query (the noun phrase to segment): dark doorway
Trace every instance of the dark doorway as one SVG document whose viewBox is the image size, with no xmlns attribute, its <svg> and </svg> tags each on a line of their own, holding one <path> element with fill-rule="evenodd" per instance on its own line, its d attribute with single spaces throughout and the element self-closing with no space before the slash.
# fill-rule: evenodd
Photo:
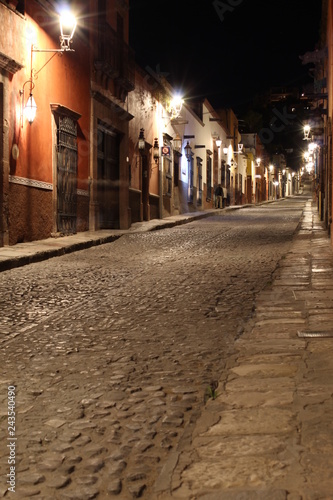
<svg viewBox="0 0 333 500">
<path fill-rule="evenodd" d="M 4 211 L 4 132 L 3 128 L 4 120 L 4 111 L 3 113 L 4 105 L 3 99 L 4 91 L 4 86 L 2 82 L 0 82 L 0 247 L 4 246 L 4 220 L 5 216 Z"/>
<path fill-rule="evenodd" d="M 143 220 L 146 221 L 150 220 L 149 197 L 149 190 L 150 172 L 149 163 L 147 153 L 149 152 L 145 151 L 141 156 L 142 168 L 142 193 L 143 215 Z"/>
<path fill-rule="evenodd" d="M 99 125 L 98 130 L 98 192 L 99 214 L 99 225 L 101 229 L 115 228 L 119 228 L 119 140 L 120 135 Z"/>
<path fill-rule="evenodd" d="M 77 123 L 69 117 L 65 116 L 60 116 L 58 121 L 57 154 L 57 231 L 63 234 L 72 234 L 76 233 L 77 212 Z"/>
</svg>

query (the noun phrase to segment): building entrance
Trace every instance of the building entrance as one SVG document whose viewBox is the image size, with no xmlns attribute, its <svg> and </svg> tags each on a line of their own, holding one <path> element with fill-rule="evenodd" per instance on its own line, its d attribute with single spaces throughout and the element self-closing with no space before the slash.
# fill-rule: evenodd
<svg viewBox="0 0 333 500">
<path fill-rule="evenodd" d="M 118 134 L 99 125 L 98 132 L 98 193 L 99 215 L 99 225 L 101 229 L 116 228 L 120 228 L 119 217 L 119 138 Z"/>
</svg>

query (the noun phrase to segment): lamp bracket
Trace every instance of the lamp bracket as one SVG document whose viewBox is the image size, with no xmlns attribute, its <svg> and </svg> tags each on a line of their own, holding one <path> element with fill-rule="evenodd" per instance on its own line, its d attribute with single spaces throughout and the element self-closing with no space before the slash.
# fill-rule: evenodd
<svg viewBox="0 0 333 500">
<path fill-rule="evenodd" d="M 33 46 L 31 50 L 34 52 L 58 53 L 69 52 L 75 52 L 75 50 L 70 48 L 70 47 L 65 46 L 59 49 L 40 49 L 34 46 Z"/>
</svg>

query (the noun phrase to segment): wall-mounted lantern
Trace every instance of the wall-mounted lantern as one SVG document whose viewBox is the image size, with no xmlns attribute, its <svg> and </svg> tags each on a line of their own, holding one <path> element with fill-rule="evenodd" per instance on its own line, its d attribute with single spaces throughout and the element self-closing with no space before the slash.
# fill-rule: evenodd
<svg viewBox="0 0 333 500">
<path fill-rule="evenodd" d="M 76 29 L 77 23 L 75 18 L 70 12 L 66 11 L 60 17 L 60 41 L 61 51 L 66 51 L 71 50 L 70 45 L 72 42 L 74 34 Z"/>
<path fill-rule="evenodd" d="M 188 141 L 187 144 L 184 149 L 185 151 L 185 155 L 188 161 L 190 158 L 192 153 L 192 149 Z"/>
<path fill-rule="evenodd" d="M 140 130 L 138 141 L 138 147 L 140 151 L 143 151 L 145 149 L 145 145 L 144 130 L 142 127 Z"/>
<path fill-rule="evenodd" d="M 37 106 L 33 94 L 33 90 L 35 86 L 34 79 L 38 74 L 51 60 L 56 54 L 70 51 L 73 52 L 74 50 L 70 48 L 73 38 L 77 23 L 74 16 L 67 11 L 65 11 L 59 16 L 60 30 L 60 49 L 40 49 L 36 46 L 32 44 L 31 47 L 31 68 L 30 79 L 25 82 L 22 88 L 19 92 L 21 97 L 21 125 L 23 128 L 23 117 L 26 116 L 29 123 L 32 124 L 35 118 L 37 110 Z M 33 52 L 47 52 L 53 54 L 41 68 L 37 72 L 33 67 Z M 30 87 L 29 92 L 29 97 L 26 104 L 24 106 L 25 98 L 25 87 L 27 83 Z"/>
<path fill-rule="evenodd" d="M 32 92 L 33 86 L 31 86 L 30 93 L 29 97 L 25 106 L 24 107 L 23 112 L 21 112 L 23 119 L 23 114 L 27 119 L 30 125 L 32 124 L 36 116 L 37 110 L 37 106 L 34 98 Z M 22 105 L 23 107 L 24 97 L 24 85 L 22 91 Z M 25 82 L 25 84 L 29 82 Z"/>
<path fill-rule="evenodd" d="M 171 114 L 171 119 L 175 119 L 179 117 L 181 112 L 184 101 L 180 95 L 175 95 L 171 100 L 169 106 L 168 105 L 168 110 Z"/>
<path fill-rule="evenodd" d="M 153 155 L 155 163 L 156 164 L 158 163 L 159 159 L 159 145 L 158 140 L 156 137 L 154 140 L 153 151 Z"/>
<path fill-rule="evenodd" d="M 310 130 L 311 132 L 310 124 L 309 126 L 308 124 L 304 126 L 304 136 L 303 140 L 310 140 Z"/>
<path fill-rule="evenodd" d="M 182 144 L 182 140 L 178 134 L 177 134 L 173 140 L 174 150 L 177 150 L 175 151 L 180 152 Z"/>
</svg>

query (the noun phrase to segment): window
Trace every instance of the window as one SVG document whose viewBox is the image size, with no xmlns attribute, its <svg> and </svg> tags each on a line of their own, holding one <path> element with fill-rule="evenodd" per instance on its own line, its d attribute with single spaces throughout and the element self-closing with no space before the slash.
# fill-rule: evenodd
<svg viewBox="0 0 333 500">
<path fill-rule="evenodd" d="M 211 201 L 212 182 L 212 163 L 211 154 L 207 153 L 207 197 L 207 201 Z"/>
<path fill-rule="evenodd" d="M 172 167 L 171 160 L 170 156 L 163 156 L 164 168 L 165 175 L 164 182 L 164 194 L 171 197 L 172 193 Z M 163 145 L 169 148 L 169 151 L 171 151 L 171 143 L 169 139 L 169 136 L 165 135 L 163 141 Z"/>
<path fill-rule="evenodd" d="M 172 190 L 172 179 L 171 166 L 171 162 L 170 158 L 165 157 L 164 160 L 164 164 L 166 176 L 165 193 L 166 195 L 171 196 Z"/>
<path fill-rule="evenodd" d="M 226 162 L 223 160 L 221 160 L 221 180 L 222 186 L 226 187 L 225 186 L 226 180 Z"/>
<path fill-rule="evenodd" d="M 174 186 L 177 187 L 178 187 L 179 181 L 179 169 L 180 157 L 181 155 L 176 151 L 174 151 Z"/>
<path fill-rule="evenodd" d="M 193 203 L 193 158 L 192 154 L 191 154 L 188 160 L 188 202 Z"/>
<path fill-rule="evenodd" d="M 198 194 L 197 203 L 198 205 L 202 205 L 202 159 L 198 157 L 197 160 L 198 181 Z"/>
<path fill-rule="evenodd" d="M 10 7 L 15 9 L 15 10 L 23 15 L 25 14 L 25 0 L 18 0 L 15 2 L 9 0 L 5 0 L 5 4 L 6 2 Z M 16 6 L 15 4 L 16 2 Z"/>
<path fill-rule="evenodd" d="M 124 21 L 122 16 L 118 13 L 117 14 L 117 36 L 119 40 L 123 41 L 124 39 Z"/>
<path fill-rule="evenodd" d="M 215 182 L 217 185 L 220 181 L 218 177 L 218 150 L 216 149 L 214 150 L 213 165 L 213 171 L 214 169 L 213 178 L 213 183 L 215 186 Z"/>
</svg>

